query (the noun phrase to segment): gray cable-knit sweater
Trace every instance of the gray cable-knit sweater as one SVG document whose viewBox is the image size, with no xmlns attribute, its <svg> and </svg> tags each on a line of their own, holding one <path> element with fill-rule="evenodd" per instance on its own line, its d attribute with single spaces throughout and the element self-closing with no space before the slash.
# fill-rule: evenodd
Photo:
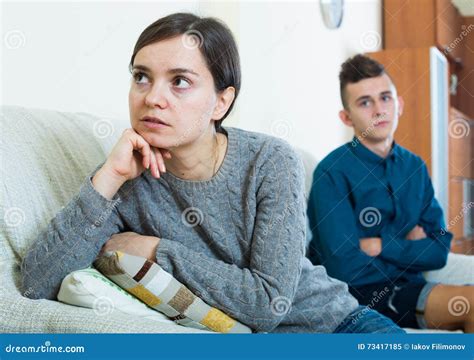
<svg viewBox="0 0 474 360">
<path fill-rule="evenodd" d="M 161 238 L 156 255 L 156 262 L 210 305 L 214 306 L 259 332 L 332 332 L 343 319 L 357 307 L 357 301 L 348 293 L 346 284 L 328 276 L 323 266 L 313 266 L 304 255 L 305 230 L 304 170 L 300 158 L 287 143 L 277 138 L 229 127 L 225 129 L 228 137 L 228 148 L 221 167 L 212 179 L 205 181 L 182 180 L 166 172 L 157 180 L 147 171 L 137 178 L 125 183 L 112 200 L 107 200 L 94 189 L 91 179 L 102 163 L 87 177 L 78 194 L 56 215 L 27 252 L 22 264 L 23 290 L 29 297 L 55 299 L 63 278 L 71 272 L 91 265 L 103 245 L 113 234 L 129 231 Z"/>
</svg>

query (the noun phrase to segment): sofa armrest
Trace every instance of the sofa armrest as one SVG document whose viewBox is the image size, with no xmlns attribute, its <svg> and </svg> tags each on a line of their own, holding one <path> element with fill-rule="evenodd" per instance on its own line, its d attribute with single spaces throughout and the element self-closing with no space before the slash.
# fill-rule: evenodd
<svg viewBox="0 0 474 360">
<path fill-rule="evenodd" d="M 2 295 L 0 297 L 0 333 L 204 333 L 202 331 L 173 324 L 167 324 L 117 312 L 112 312 L 107 315 L 98 315 L 91 309 L 73 306 L 50 300 L 33 300 L 17 295 Z"/>
<path fill-rule="evenodd" d="M 92 309 L 69 305 L 60 302 L 43 299 L 35 300 L 22 296 L 18 289 L 20 280 L 18 263 L 0 262 L 0 333 L 207 333 L 207 332 L 174 324 L 169 324 L 127 314 L 117 311 L 112 311 L 107 314 L 99 315 Z"/>
<path fill-rule="evenodd" d="M 451 253 L 448 254 L 447 264 L 441 269 L 433 271 L 428 271 L 423 274 L 426 280 L 432 282 L 437 282 L 450 285 L 461 285 L 474 284 L 474 256 Z"/>
</svg>

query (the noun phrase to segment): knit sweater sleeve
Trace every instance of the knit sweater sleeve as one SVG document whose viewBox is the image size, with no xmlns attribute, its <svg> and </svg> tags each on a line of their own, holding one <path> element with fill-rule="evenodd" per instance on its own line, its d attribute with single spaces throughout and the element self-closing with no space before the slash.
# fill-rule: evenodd
<svg viewBox="0 0 474 360">
<path fill-rule="evenodd" d="M 104 243 L 114 234 L 120 232 L 122 224 L 116 208 L 121 201 L 118 194 L 111 200 L 104 198 L 93 186 L 91 179 L 100 168 L 102 163 L 86 178 L 79 191 L 64 208 L 59 211 L 33 242 L 23 258 L 21 266 L 22 292 L 24 296 L 34 299 L 48 299 L 55 300 L 63 279 L 70 272 L 90 266 L 96 257 Z"/>
<path fill-rule="evenodd" d="M 218 308 L 259 332 L 268 332 L 277 327 L 288 311 L 295 294 L 301 272 L 304 255 L 305 226 L 304 172 L 301 160 L 291 147 L 284 141 L 273 139 L 263 146 L 256 168 L 257 183 L 256 194 L 256 208 L 255 223 L 250 248 L 250 258 L 249 267 L 243 268 L 218 260 L 192 250 L 172 239 L 161 239 L 157 252 L 157 263 L 186 285 L 207 303 Z"/>
</svg>

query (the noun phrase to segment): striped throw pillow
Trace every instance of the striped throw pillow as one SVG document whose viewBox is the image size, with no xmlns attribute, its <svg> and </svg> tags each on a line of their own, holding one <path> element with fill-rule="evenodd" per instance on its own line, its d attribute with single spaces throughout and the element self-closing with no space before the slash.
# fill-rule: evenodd
<svg viewBox="0 0 474 360">
<path fill-rule="evenodd" d="M 94 261 L 94 267 L 112 281 L 142 301 L 150 307 L 164 314 L 180 325 L 223 333 L 252 333 L 250 328 L 230 317 L 218 309 L 210 306 L 194 294 L 190 290 L 157 264 L 145 258 L 131 255 L 118 251 L 113 252 L 106 252 Z"/>
</svg>

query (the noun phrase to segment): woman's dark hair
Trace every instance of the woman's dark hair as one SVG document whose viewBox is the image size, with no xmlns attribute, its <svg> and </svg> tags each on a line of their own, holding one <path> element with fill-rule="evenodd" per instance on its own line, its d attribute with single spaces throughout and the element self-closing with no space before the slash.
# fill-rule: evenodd
<svg viewBox="0 0 474 360">
<path fill-rule="evenodd" d="M 364 79 L 376 77 L 386 74 L 384 66 L 378 62 L 364 55 L 358 54 L 347 60 L 341 65 L 341 69 L 339 74 L 340 88 L 340 95 L 344 107 L 346 110 L 348 105 L 345 92 L 347 84 L 352 83 L 356 83 Z"/>
<path fill-rule="evenodd" d="M 135 57 L 139 50 L 148 45 L 164 40 L 181 35 L 189 35 L 194 43 L 195 47 L 199 47 L 202 54 L 213 77 L 216 92 L 220 92 L 231 86 L 235 88 L 235 98 L 225 115 L 215 123 L 216 130 L 219 130 L 221 124 L 231 111 L 238 96 L 241 85 L 241 74 L 239 54 L 236 43 L 231 32 L 227 26 L 217 19 L 211 18 L 202 18 L 190 13 L 175 13 L 162 18 L 151 24 L 142 32 L 137 41 L 134 48 L 129 67 L 132 69 Z"/>
</svg>

